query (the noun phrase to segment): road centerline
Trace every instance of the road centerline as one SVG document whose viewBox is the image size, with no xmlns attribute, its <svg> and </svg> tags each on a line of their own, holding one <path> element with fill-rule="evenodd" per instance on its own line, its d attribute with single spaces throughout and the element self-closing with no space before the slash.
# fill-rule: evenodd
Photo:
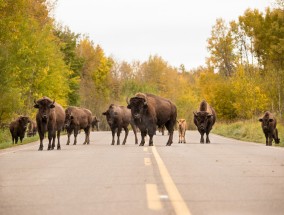
<svg viewBox="0 0 284 215">
<path fill-rule="evenodd" d="M 191 215 L 191 213 L 184 200 L 178 190 L 166 167 L 163 161 L 157 151 L 155 146 L 152 147 L 152 152 L 156 160 L 160 173 L 160 174 L 166 190 L 168 194 L 170 202 L 171 202 L 176 213 L 176 215 Z"/>
</svg>

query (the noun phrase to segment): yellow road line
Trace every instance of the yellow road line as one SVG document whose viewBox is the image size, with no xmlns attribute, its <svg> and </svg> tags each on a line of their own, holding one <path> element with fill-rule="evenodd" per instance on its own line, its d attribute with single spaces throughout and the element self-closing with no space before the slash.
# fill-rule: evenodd
<svg viewBox="0 0 284 215">
<path fill-rule="evenodd" d="M 151 165 L 151 161 L 150 158 L 144 158 L 144 162 L 145 166 L 150 166 Z"/>
<path fill-rule="evenodd" d="M 185 202 L 179 192 L 167 169 L 163 161 L 157 151 L 155 146 L 153 146 L 152 149 L 152 153 L 153 153 L 157 163 L 164 185 L 169 197 L 169 199 L 172 204 L 175 211 L 176 215 L 191 215 L 191 213 Z"/>
<path fill-rule="evenodd" d="M 147 201 L 148 207 L 149 209 L 154 210 L 160 210 L 162 209 L 162 205 L 159 197 L 157 186 L 156 184 L 146 184 Z"/>
</svg>

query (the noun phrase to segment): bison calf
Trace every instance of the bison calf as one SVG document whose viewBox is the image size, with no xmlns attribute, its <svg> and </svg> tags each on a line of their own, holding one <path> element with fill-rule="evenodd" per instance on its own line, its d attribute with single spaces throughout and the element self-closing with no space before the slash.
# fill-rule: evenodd
<svg viewBox="0 0 284 215">
<path fill-rule="evenodd" d="M 35 121 L 31 120 L 30 121 L 28 128 L 27 135 L 28 137 L 35 136 L 37 132 L 37 126 Z"/>
<path fill-rule="evenodd" d="M 271 146 L 272 144 L 273 138 L 275 142 L 277 144 L 281 143 L 280 142 L 280 140 L 278 137 L 278 131 L 276 127 L 277 123 L 276 118 L 268 111 L 267 110 L 262 118 L 259 118 L 259 120 L 261 123 L 262 129 L 265 135 L 266 141 L 266 146 Z"/>
<path fill-rule="evenodd" d="M 186 129 L 187 123 L 186 125 L 186 120 L 184 119 L 180 119 L 177 121 L 178 125 L 179 138 L 179 142 L 177 143 L 186 143 L 185 137 Z"/>
<path fill-rule="evenodd" d="M 69 145 L 70 141 L 70 137 L 73 131 L 74 131 L 74 141 L 73 145 L 76 145 L 77 141 L 77 136 L 80 129 L 83 129 L 85 132 L 85 140 L 83 144 L 89 144 L 90 142 L 90 132 L 92 124 L 92 114 L 90 110 L 84 108 L 74 107 L 68 107 L 65 111 L 65 127 L 67 131 L 68 135 L 67 145 Z"/>
<path fill-rule="evenodd" d="M 92 127 L 92 131 L 95 131 L 95 126 L 96 128 L 96 130 L 99 131 L 99 125 L 98 125 L 100 121 L 96 116 L 92 116 L 92 121 L 91 125 Z"/>
<path fill-rule="evenodd" d="M 112 141 L 111 145 L 114 145 L 115 141 L 114 139 L 116 130 L 117 130 L 117 145 L 121 144 L 120 143 L 120 134 L 122 130 L 122 127 L 125 131 L 125 137 L 122 144 L 123 146 L 126 142 L 129 131 L 128 126 L 130 123 L 135 136 L 135 144 L 138 144 L 137 134 L 136 131 L 136 127 L 132 119 L 131 112 L 130 110 L 123 106 L 119 106 L 112 104 L 111 104 L 108 109 L 108 110 L 101 114 L 106 115 L 106 119 L 111 129 L 112 133 Z"/>
<path fill-rule="evenodd" d="M 28 123 L 30 122 L 29 118 L 25 116 L 20 116 L 15 120 L 11 122 L 9 127 L 12 137 L 12 143 L 15 144 L 13 143 L 17 144 L 18 143 L 18 139 L 19 137 L 22 144 L 23 137 L 24 138 Z"/>
<path fill-rule="evenodd" d="M 206 143 L 210 143 L 209 134 L 212 128 L 215 123 L 216 119 L 216 114 L 214 109 L 204 100 L 200 103 L 200 105 L 199 109 L 197 112 L 193 112 L 194 116 L 194 124 L 196 125 L 198 130 L 201 135 L 200 143 L 204 143 L 204 135 L 206 132 Z"/>
</svg>

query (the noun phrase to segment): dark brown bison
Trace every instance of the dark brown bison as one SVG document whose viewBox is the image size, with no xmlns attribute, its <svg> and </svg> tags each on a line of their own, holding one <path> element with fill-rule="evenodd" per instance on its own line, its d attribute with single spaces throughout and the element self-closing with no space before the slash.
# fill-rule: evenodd
<svg viewBox="0 0 284 215">
<path fill-rule="evenodd" d="M 179 139 L 179 143 L 186 143 L 185 136 L 187 124 L 186 125 L 186 120 L 184 119 L 180 119 L 177 121 L 178 125 Z"/>
<path fill-rule="evenodd" d="M 17 144 L 18 143 L 18 139 L 19 137 L 22 144 L 23 137 L 24 138 L 28 123 L 30 122 L 29 117 L 25 116 L 20 116 L 15 120 L 11 122 L 9 127 L 12 137 L 12 143 L 15 144 L 13 143 Z"/>
<path fill-rule="evenodd" d="M 36 115 L 36 119 L 39 137 L 40 137 L 40 143 L 39 150 L 43 150 L 43 140 L 45 136 L 45 133 L 48 132 L 48 138 L 49 142 L 48 146 L 48 150 L 53 150 L 55 146 L 55 142 L 56 134 L 57 132 L 57 137 L 58 141 L 57 148 L 59 150 L 61 149 L 60 142 L 60 133 L 64 126 L 65 114 L 64 110 L 61 105 L 60 105 L 54 101 L 53 101 L 47 97 L 45 97 L 33 102 L 35 103 L 34 108 L 35 108 L 39 109 Z"/>
<path fill-rule="evenodd" d="M 210 143 L 209 134 L 212 128 L 215 123 L 216 119 L 216 114 L 214 109 L 204 100 L 203 100 L 200 105 L 200 107 L 198 111 L 197 112 L 193 112 L 194 116 L 194 123 L 197 127 L 198 130 L 201 135 L 200 143 L 204 143 L 204 135 L 206 132 L 206 143 Z"/>
<path fill-rule="evenodd" d="M 135 137 L 135 144 L 138 144 L 137 134 L 136 129 L 136 127 L 133 121 L 130 110 L 123 106 L 119 106 L 112 104 L 111 104 L 108 109 L 108 110 L 101 114 L 106 116 L 106 119 L 111 129 L 112 133 L 112 141 L 111 145 L 114 145 L 115 141 L 115 134 L 117 130 L 117 145 L 121 144 L 120 143 L 120 136 L 122 129 L 122 127 L 125 131 L 125 136 L 122 145 L 125 145 L 129 131 L 128 126 L 130 123 L 133 130 Z"/>
<path fill-rule="evenodd" d="M 37 131 L 37 126 L 35 121 L 31 120 L 30 121 L 30 122 L 28 126 L 27 136 L 29 137 L 34 136 L 36 135 Z"/>
<path fill-rule="evenodd" d="M 99 126 L 98 125 L 100 121 L 96 116 L 92 116 L 92 124 L 91 122 L 92 127 L 92 131 L 96 130 L 95 129 L 95 127 L 98 132 L 99 130 Z"/>
<path fill-rule="evenodd" d="M 165 125 L 169 133 L 169 137 L 168 141 L 166 145 L 169 146 L 173 143 L 173 137 L 174 127 L 176 122 L 177 112 L 176 106 L 169 100 L 152 94 L 137 93 L 134 97 L 132 97 L 128 103 L 128 108 L 131 109 L 132 116 L 136 125 L 140 130 L 142 139 L 140 145 L 142 147 L 145 143 L 145 136 L 148 134 L 150 138 L 149 141 L 149 146 L 153 146 L 153 137 L 156 133 L 156 128 Z"/>
<path fill-rule="evenodd" d="M 92 124 L 92 114 L 90 110 L 83 108 L 76 107 L 70 106 L 72 107 L 68 107 L 65 111 L 65 127 L 67 131 L 68 135 L 67 145 L 69 145 L 70 141 L 70 136 L 74 130 L 74 141 L 73 145 L 76 145 L 78 132 L 82 129 L 85 131 L 85 140 L 83 144 L 89 144 L 90 142 L 90 132 Z"/>
<path fill-rule="evenodd" d="M 261 123 L 262 129 L 265 135 L 266 141 L 266 146 L 271 146 L 272 144 L 273 138 L 275 142 L 277 144 L 281 143 L 280 142 L 280 140 L 278 137 L 278 131 L 276 127 L 277 125 L 277 121 L 276 119 L 271 112 L 268 111 L 267 110 L 262 118 L 259 118 L 259 120 Z"/>
</svg>

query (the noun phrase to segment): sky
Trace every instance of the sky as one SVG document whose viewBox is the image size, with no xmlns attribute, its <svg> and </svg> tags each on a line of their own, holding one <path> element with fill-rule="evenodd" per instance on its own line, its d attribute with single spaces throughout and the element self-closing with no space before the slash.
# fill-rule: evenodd
<svg viewBox="0 0 284 215">
<path fill-rule="evenodd" d="M 272 7 L 273 0 L 166 0 L 58 0 L 53 14 L 56 21 L 64 26 L 68 26 L 72 32 L 88 35 L 93 42 L 101 46 L 107 56 L 111 56 L 118 61 L 126 61 L 130 63 L 136 59 L 142 62 L 147 61 L 150 55 L 157 55 L 163 58 L 170 65 L 178 68 L 182 63 L 188 71 L 189 70 L 205 64 L 205 60 L 209 55 L 207 48 L 207 40 L 210 36 L 212 27 L 215 23 L 217 18 L 222 18 L 228 23 L 233 20 L 237 20 L 238 16 L 243 15 L 245 10 L 249 8 L 265 11 L 265 7 Z"/>
</svg>

